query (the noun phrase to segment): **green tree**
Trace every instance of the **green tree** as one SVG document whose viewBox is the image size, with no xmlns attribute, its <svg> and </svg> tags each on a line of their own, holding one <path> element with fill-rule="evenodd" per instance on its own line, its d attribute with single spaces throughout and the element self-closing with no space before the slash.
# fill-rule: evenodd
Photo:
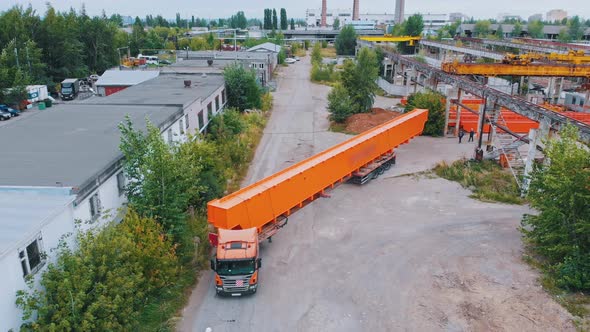
<svg viewBox="0 0 590 332">
<path fill-rule="evenodd" d="M 374 51 L 368 48 L 362 48 L 359 53 L 355 64 L 352 60 L 345 61 L 344 66 L 341 72 L 341 79 L 343 87 L 346 89 L 351 100 L 354 113 L 364 113 L 370 111 L 374 101 L 375 93 L 378 87 L 376 81 L 378 77 L 378 70 L 377 57 Z"/>
<path fill-rule="evenodd" d="M 424 28 L 424 23 L 423 18 L 421 14 L 415 14 L 411 16 L 404 22 L 404 34 L 408 36 L 421 36 Z"/>
<path fill-rule="evenodd" d="M 290 23 L 290 28 L 291 30 L 295 30 L 295 22 L 293 18 L 291 18 Z"/>
<path fill-rule="evenodd" d="M 565 28 L 560 29 L 558 37 L 558 40 L 561 42 L 571 42 L 572 40 L 571 36 L 568 29 L 564 27 Z"/>
<path fill-rule="evenodd" d="M 281 30 L 287 30 L 288 26 L 288 22 L 286 10 L 285 8 L 281 8 L 280 11 L 280 26 Z"/>
<path fill-rule="evenodd" d="M 235 15 L 231 16 L 229 20 L 229 24 L 231 28 L 238 28 L 243 29 L 247 28 L 247 25 L 248 21 L 243 11 L 238 11 Z"/>
<path fill-rule="evenodd" d="M 340 27 L 340 20 L 337 18 L 335 18 L 333 24 L 333 28 L 334 30 L 338 30 Z"/>
<path fill-rule="evenodd" d="M 336 39 L 335 43 L 335 47 L 338 55 L 355 55 L 356 40 L 357 36 L 355 31 L 352 26 L 349 25 L 342 28 Z"/>
<path fill-rule="evenodd" d="M 522 28 L 522 24 L 518 21 L 514 24 L 512 34 L 515 37 L 520 37 L 522 34 L 523 29 Z"/>
<path fill-rule="evenodd" d="M 539 20 L 534 20 L 527 23 L 527 30 L 530 37 L 535 38 L 543 38 L 544 36 L 543 30 L 544 26 L 544 24 Z"/>
<path fill-rule="evenodd" d="M 261 89 L 256 81 L 256 73 L 252 70 L 248 70 L 237 64 L 226 67 L 224 70 L 224 77 L 227 90 L 229 107 L 234 107 L 242 111 L 246 109 L 260 109 L 261 103 L 262 90 Z"/>
<path fill-rule="evenodd" d="M 277 30 L 278 28 L 278 21 L 277 16 L 276 9 L 273 9 L 272 12 L 272 28 L 273 30 Z"/>
<path fill-rule="evenodd" d="M 79 232 L 75 239 L 77 248 L 74 252 L 64 239 L 57 249 L 57 261 L 50 264 L 41 276 L 41 290 L 22 290 L 17 293 L 17 305 L 23 309 L 25 321 L 36 316 L 35 322 L 25 324 L 24 330 L 43 331 L 78 331 L 133 330 L 139 328 L 138 323 L 139 312 L 144 305 L 146 298 L 156 296 L 162 288 L 174 283 L 178 273 L 178 262 L 172 242 L 164 233 L 161 227 L 154 219 L 140 217 L 130 209 L 120 224 L 111 224 L 99 232 Z"/>
<path fill-rule="evenodd" d="M 479 20 L 475 25 L 474 29 L 474 33 L 479 37 L 484 37 L 488 35 L 489 33 L 491 24 L 489 20 Z"/>
<path fill-rule="evenodd" d="M 321 64 L 323 60 L 323 58 L 321 52 L 321 45 L 319 42 L 315 42 L 317 43 L 314 43 L 311 55 L 311 60 L 312 64 Z"/>
<path fill-rule="evenodd" d="M 281 49 L 278 54 L 277 57 L 278 64 L 284 64 L 286 59 L 286 53 L 284 48 L 281 48 Z"/>
<path fill-rule="evenodd" d="M 527 242 L 531 244 L 534 250 L 545 257 L 549 266 L 549 270 L 556 278 L 560 286 L 568 289 L 586 291 L 590 290 L 590 203 L 590 189 L 588 185 L 590 177 L 590 153 L 587 147 L 579 143 L 579 133 L 575 127 L 568 125 L 560 130 L 558 139 L 551 139 L 547 143 L 543 153 L 550 162 L 534 165 L 527 196 L 531 206 L 540 213 L 533 215 L 524 215 L 522 231 Z"/>
<path fill-rule="evenodd" d="M 503 24 L 499 24 L 495 34 L 498 39 L 504 39 L 504 31 L 502 25 Z"/>
<path fill-rule="evenodd" d="M 350 115 L 354 113 L 352 106 L 352 102 L 349 97 L 348 92 L 341 84 L 337 84 L 330 92 L 328 95 L 328 110 L 330 114 L 330 120 L 338 123 L 342 123 L 346 121 Z"/>
<path fill-rule="evenodd" d="M 572 18 L 568 20 L 567 24 L 569 36 L 573 41 L 581 40 L 584 35 L 585 27 L 583 26 L 579 16 L 578 17 L 577 15 L 572 17 Z"/>
<path fill-rule="evenodd" d="M 445 106 L 443 100 L 444 96 L 439 93 L 430 91 L 428 92 L 421 92 L 410 95 L 405 108 L 406 111 L 410 111 L 414 109 L 429 109 L 428 118 L 423 131 L 423 135 L 436 136 L 441 136 L 444 130 L 445 116 Z"/>
</svg>

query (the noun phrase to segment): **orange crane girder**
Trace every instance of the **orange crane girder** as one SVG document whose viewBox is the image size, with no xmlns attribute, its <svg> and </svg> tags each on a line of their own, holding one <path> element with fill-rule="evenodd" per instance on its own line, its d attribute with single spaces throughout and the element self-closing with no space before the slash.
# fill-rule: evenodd
<svg viewBox="0 0 590 332">
<path fill-rule="evenodd" d="M 384 155 L 389 154 L 398 146 L 407 142 L 412 138 L 421 134 L 428 116 L 428 110 L 416 110 L 401 115 L 379 126 L 358 135 L 242 189 L 226 196 L 209 202 L 207 212 L 209 223 L 218 228 L 229 229 L 243 229 L 255 227 L 261 232 L 263 227 L 283 216 L 289 215 L 291 210 L 302 206 L 306 202 L 313 200 L 318 194 L 349 177 L 353 173 Z"/>
<path fill-rule="evenodd" d="M 541 64 L 519 65 L 503 64 L 499 63 L 489 64 L 461 63 L 442 63 L 442 70 L 445 72 L 458 75 L 471 75 L 494 76 L 538 76 L 561 77 L 590 77 L 590 66 L 586 66 L 565 64 Z"/>
</svg>

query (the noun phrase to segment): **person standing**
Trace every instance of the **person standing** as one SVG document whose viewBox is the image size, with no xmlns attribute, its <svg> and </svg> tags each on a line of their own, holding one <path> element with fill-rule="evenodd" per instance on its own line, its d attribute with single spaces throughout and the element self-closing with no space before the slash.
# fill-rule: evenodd
<svg viewBox="0 0 590 332">
<path fill-rule="evenodd" d="M 473 142 L 474 140 L 474 130 L 475 129 L 471 128 L 469 133 L 469 137 L 468 142 Z"/>
<path fill-rule="evenodd" d="M 463 129 L 460 129 L 458 136 L 459 138 L 459 144 L 461 143 L 462 139 L 463 138 L 465 133 Z"/>
</svg>

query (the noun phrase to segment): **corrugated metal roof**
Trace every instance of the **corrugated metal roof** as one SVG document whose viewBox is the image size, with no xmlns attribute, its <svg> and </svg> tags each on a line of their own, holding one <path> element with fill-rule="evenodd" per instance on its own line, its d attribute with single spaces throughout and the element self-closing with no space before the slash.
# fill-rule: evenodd
<svg viewBox="0 0 590 332">
<path fill-rule="evenodd" d="M 138 84 L 154 78 L 159 76 L 159 71 L 155 70 L 106 70 L 96 83 L 97 86 L 130 86 Z"/>
<path fill-rule="evenodd" d="M 249 52 L 254 52 L 263 50 L 275 52 L 277 53 L 280 52 L 281 48 L 281 46 L 269 42 L 265 42 L 265 43 L 252 47 L 247 50 Z"/>
</svg>

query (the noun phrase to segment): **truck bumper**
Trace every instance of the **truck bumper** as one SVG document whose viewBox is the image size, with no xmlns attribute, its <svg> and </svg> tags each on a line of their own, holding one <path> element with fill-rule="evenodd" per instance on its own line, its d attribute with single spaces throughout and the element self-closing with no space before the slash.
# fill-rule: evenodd
<svg viewBox="0 0 590 332">
<path fill-rule="evenodd" d="M 228 289 L 221 286 L 217 286 L 215 287 L 217 295 L 226 296 L 234 296 L 238 297 L 243 295 L 247 295 L 256 293 L 258 284 L 253 284 L 255 285 L 249 285 L 246 290 L 241 290 L 237 291 L 230 288 Z"/>
</svg>

